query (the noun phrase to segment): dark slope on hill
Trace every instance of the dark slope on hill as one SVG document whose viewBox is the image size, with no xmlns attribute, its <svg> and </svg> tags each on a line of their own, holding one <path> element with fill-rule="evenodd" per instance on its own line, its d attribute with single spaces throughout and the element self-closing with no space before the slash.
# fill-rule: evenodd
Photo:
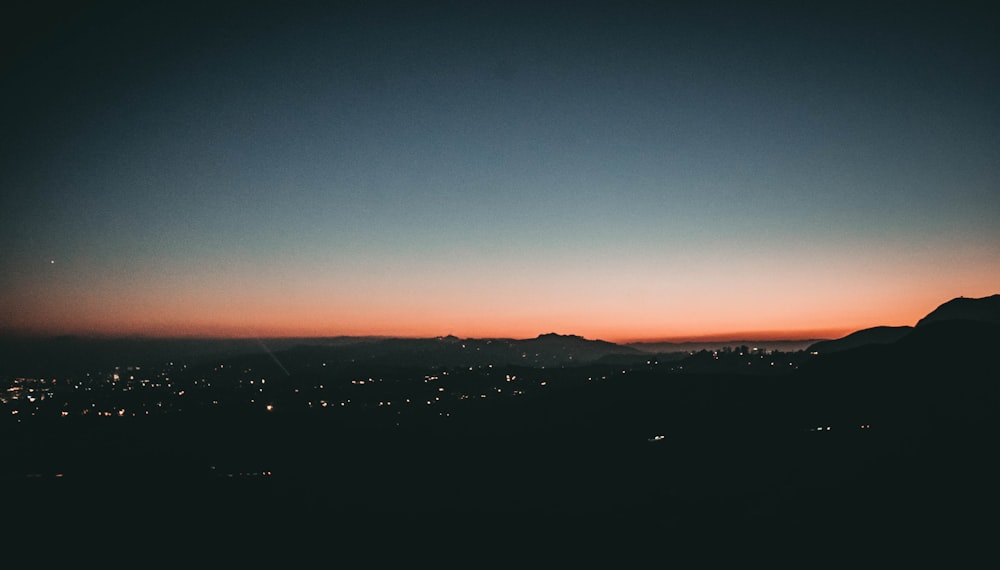
<svg viewBox="0 0 1000 570">
<path fill-rule="evenodd" d="M 879 326 L 857 331 L 846 336 L 838 339 L 817 342 L 806 349 L 810 352 L 816 352 L 822 354 L 837 352 L 871 344 L 885 344 L 897 341 L 911 331 L 914 327 L 904 326 L 893 327 L 889 326 Z"/>
<path fill-rule="evenodd" d="M 1000 293 L 988 297 L 978 298 L 968 298 L 962 297 L 951 300 L 941 305 L 918 322 L 917 327 L 936 322 L 951 320 L 967 320 L 1000 323 Z"/>
<path fill-rule="evenodd" d="M 1000 294 L 979 298 L 969 298 L 959 297 L 946 302 L 918 321 L 917 328 L 933 323 L 961 320 L 1000 324 Z M 857 331 L 839 339 L 817 342 L 808 347 L 808 351 L 823 354 L 838 352 L 868 345 L 893 343 L 907 336 L 915 328 L 908 326 L 879 326 Z"/>
<path fill-rule="evenodd" d="M 897 425 L 945 421 L 963 423 L 997 416 L 1000 410 L 1000 360 L 996 355 L 996 348 L 1000 343 L 1000 324 L 972 321 L 944 321 L 918 327 L 894 343 L 867 345 L 830 354 L 820 354 L 801 367 L 800 374 L 805 382 L 790 397 L 806 408 L 812 407 L 830 416 L 855 418 L 858 422 L 876 414 Z"/>
</svg>

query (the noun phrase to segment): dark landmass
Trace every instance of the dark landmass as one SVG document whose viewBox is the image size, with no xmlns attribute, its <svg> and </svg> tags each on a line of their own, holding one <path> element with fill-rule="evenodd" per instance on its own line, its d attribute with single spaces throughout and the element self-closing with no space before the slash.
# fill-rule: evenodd
<svg viewBox="0 0 1000 570">
<path fill-rule="evenodd" d="M 628 346 L 644 352 L 663 354 L 674 353 L 688 353 L 706 350 L 710 351 L 722 349 L 726 347 L 745 346 L 757 349 L 770 351 L 793 352 L 802 350 L 823 339 L 785 340 L 759 340 L 746 339 L 742 340 L 675 342 L 639 342 L 627 343 L 623 346 Z"/>
<path fill-rule="evenodd" d="M 64 375 L 87 369 L 106 369 L 119 365 L 149 365 L 171 360 L 190 362 L 200 362 L 224 359 L 247 354 L 257 354 L 283 350 L 302 345 L 337 347 L 385 340 L 377 337 L 259 338 L 111 338 L 78 336 L 44 337 L 0 336 L 0 373 L 28 375 Z"/>
<path fill-rule="evenodd" d="M 530 339 L 461 339 L 451 336 L 424 339 L 356 337 L 237 339 L 168 339 L 63 337 L 53 338 L 0 338 L 0 373 L 28 375 L 64 375 L 87 369 L 107 369 L 117 365 L 146 366 L 169 360 L 199 363 L 266 355 L 272 361 L 277 354 L 293 351 L 295 357 L 356 362 L 375 361 L 392 362 L 399 365 L 460 367 L 492 363 L 497 364 L 562 365 L 590 362 L 611 354 L 638 354 L 634 348 L 599 340 L 589 340 L 578 336 L 549 333 Z"/>
<path fill-rule="evenodd" d="M 987 322 L 1000 324 L 1000 294 L 982 298 L 968 298 L 962 297 L 951 300 L 941 305 L 917 322 L 916 326 L 920 327 L 931 323 L 963 320 Z M 915 327 L 905 326 L 878 326 L 857 331 L 839 339 L 821 341 L 807 346 L 806 351 L 820 353 L 831 353 L 873 344 L 886 344 L 894 342 L 908 335 Z"/>
<path fill-rule="evenodd" d="M 909 326 L 879 326 L 857 331 L 839 339 L 823 341 L 807 346 L 806 351 L 823 354 L 836 352 L 871 344 L 885 344 L 895 342 L 914 329 Z"/>
<path fill-rule="evenodd" d="M 321 558 L 374 565 L 421 560 L 461 563 L 636 565 L 651 559 L 674 563 L 762 560 L 793 565 L 970 561 L 989 552 L 997 526 L 988 518 L 1000 505 L 999 468 L 992 454 L 1000 431 L 1000 325 L 982 320 L 946 319 L 917 326 L 897 340 L 815 355 L 738 346 L 666 358 L 571 336 L 547 335 L 528 340 L 400 339 L 278 347 L 226 356 L 198 354 L 143 366 L 122 363 L 105 370 L 82 368 L 61 377 L 31 377 L 15 374 L 4 364 L 0 427 L 5 449 L 0 475 L 6 485 L 6 519 L 30 545 L 41 529 L 73 557 L 96 550 L 105 556 L 203 558 L 298 564 Z"/>
<path fill-rule="evenodd" d="M 1000 323 L 1000 294 L 982 298 L 970 298 L 960 297 L 944 303 L 926 316 L 917 323 L 917 327 L 931 323 L 950 320 L 970 320 Z"/>
</svg>

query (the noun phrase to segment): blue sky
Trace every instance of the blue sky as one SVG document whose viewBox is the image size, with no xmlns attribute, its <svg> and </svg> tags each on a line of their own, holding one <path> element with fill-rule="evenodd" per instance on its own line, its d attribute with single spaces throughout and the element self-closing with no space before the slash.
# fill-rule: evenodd
<svg viewBox="0 0 1000 570">
<path fill-rule="evenodd" d="M 146 334 L 400 334 L 531 335 L 551 330 L 617 339 L 694 336 L 746 331 L 831 332 L 875 324 L 908 324 L 950 297 L 990 295 L 1000 282 L 1000 127 L 995 20 L 984 5 L 929 6 L 904 3 L 809 7 L 679 3 L 503 5 L 488 9 L 469 3 L 301 5 L 253 4 L 141 7 L 112 3 L 55 14 L 29 13 L 4 62 L 4 121 L 10 126 L 2 155 L 1 309 L 13 331 Z"/>
</svg>

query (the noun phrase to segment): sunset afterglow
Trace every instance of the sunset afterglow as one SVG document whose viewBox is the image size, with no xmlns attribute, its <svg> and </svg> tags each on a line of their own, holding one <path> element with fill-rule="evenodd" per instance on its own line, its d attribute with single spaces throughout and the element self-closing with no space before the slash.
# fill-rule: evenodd
<svg viewBox="0 0 1000 570">
<path fill-rule="evenodd" d="M 947 298 L 990 296 L 1000 286 L 1000 126 L 997 119 L 996 39 L 969 13 L 855 14 L 834 6 L 809 10 L 737 10 L 731 18 L 691 5 L 668 3 L 668 7 L 502 8 L 358 7 L 273 13 L 264 7 L 238 11 L 124 7 L 112 15 L 84 10 L 26 41 L 1 78 L 5 118 L 0 201 L 0 331 L 7 333 L 173 336 L 397 336 L 530 337 L 552 331 L 614 341 L 716 338 L 828 338 L 875 325 L 911 325 Z"/>
</svg>

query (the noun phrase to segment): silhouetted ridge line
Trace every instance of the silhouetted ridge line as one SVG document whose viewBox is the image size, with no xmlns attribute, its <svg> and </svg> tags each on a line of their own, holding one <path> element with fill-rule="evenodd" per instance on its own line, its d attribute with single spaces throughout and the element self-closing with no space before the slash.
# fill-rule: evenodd
<svg viewBox="0 0 1000 570">
<path fill-rule="evenodd" d="M 904 326 L 879 326 L 860 330 L 838 339 L 818 342 L 808 347 L 808 351 L 823 354 L 828 354 L 870 345 L 891 344 L 905 338 L 917 329 L 925 327 L 929 324 L 952 321 L 968 321 L 1000 324 L 1000 293 L 981 298 L 971 298 L 959 297 L 946 302 L 918 321 L 916 327 Z"/>
<path fill-rule="evenodd" d="M 1000 293 L 988 297 L 978 298 L 969 298 L 961 297 L 953 299 L 941 305 L 918 322 L 918 327 L 934 322 L 950 320 L 967 320 L 1000 323 Z"/>
<path fill-rule="evenodd" d="M 873 344 L 885 344 L 897 341 L 914 329 L 909 326 L 879 326 L 857 331 L 838 339 L 818 342 L 808 347 L 807 351 L 823 354 L 836 352 Z"/>
</svg>

